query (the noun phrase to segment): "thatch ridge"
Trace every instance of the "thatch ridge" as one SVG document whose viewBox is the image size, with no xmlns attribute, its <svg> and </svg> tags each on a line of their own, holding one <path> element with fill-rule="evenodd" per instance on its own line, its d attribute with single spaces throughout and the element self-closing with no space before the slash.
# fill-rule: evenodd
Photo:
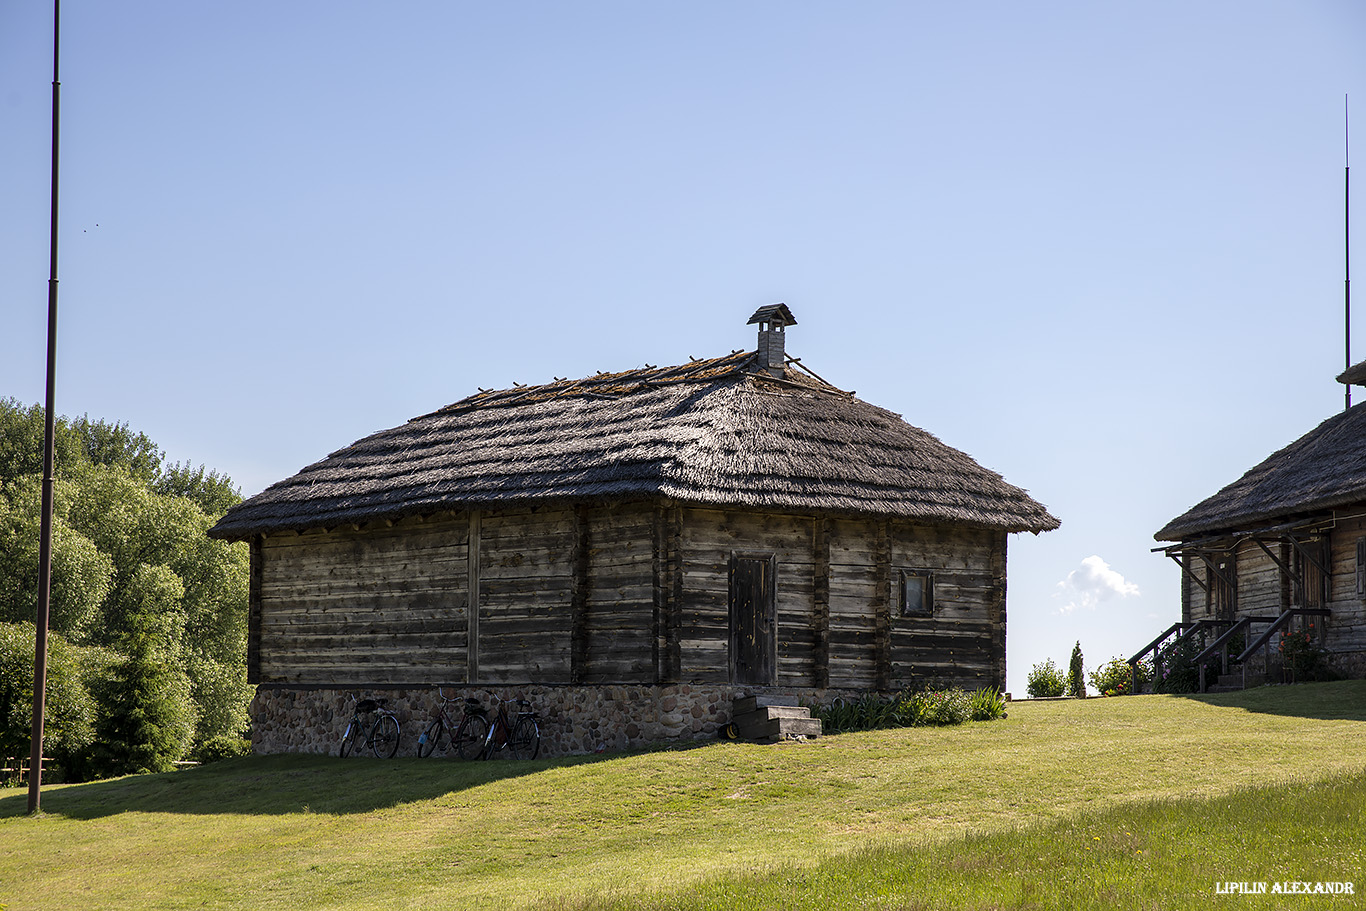
<svg viewBox="0 0 1366 911">
<path fill-rule="evenodd" d="M 210 532 L 217 538 L 240 539 L 261 533 L 358 523 L 447 510 L 565 501 L 665 498 L 684 503 L 798 512 L 882 516 L 1038 533 L 1058 527 L 1058 520 L 1024 491 L 896 415 L 790 367 L 780 379 L 756 371 L 756 353 L 750 351 L 663 368 L 652 367 L 505 390 L 486 390 L 345 447 L 233 508 Z"/>
<path fill-rule="evenodd" d="M 1360 404 L 1327 419 L 1309 433 L 1272 454 L 1241 477 L 1162 527 L 1154 536 L 1158 541 L 1177 541 L 1198 535 L 1234 530 L 1275 520 L 1331 509 L 1366 500 L 1366 404 Z"/>
</svg>

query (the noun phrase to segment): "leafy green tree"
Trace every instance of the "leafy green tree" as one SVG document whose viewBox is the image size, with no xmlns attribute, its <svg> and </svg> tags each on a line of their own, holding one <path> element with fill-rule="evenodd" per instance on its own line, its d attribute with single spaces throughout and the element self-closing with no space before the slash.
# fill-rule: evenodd
<svg viewBox="0 0 1366 911">
<path fill-rule="evenodd" d="M 78 643 L 86 642 L 112 587 L 114 568 L 110 558 L 99 551 L 95 544 L 59 517 L 54 518 L 49 628 Z M 36 613 L 38 573 L 39 519 L 36 504 L 24 502 L 15 503 L 0 494 L 0 622 L 33 621 Z"/>
<path fill-rule="evenodd" d="M 126 424 L 91 421 L 86 415 L 73 421 L 61 418 L 54 422 L 54 459 L 56 474 L 63 475 L 74 468 L 86 465 L 115 465 L 124 467 L 135 477 L 147 483 L 153 482 L 161 474 L 162 454 L 145 434 L 132 432 Z M 41 475 L 45 432 L 43 408 L 36 404 L 26 408 L 10 397 L 0 401 L 0 484 L 27 475 Z"/>
<path fill-rule="evenodd" d="M 56 421 L 57 475 L 54 491 L 54 551 L 51 628 L 81 645 L 103 647 L 123 657 L 115 674 L 96 690 L 126 736 L 134 719 L 142 718 L 144 744 L 160 743 L 148 756 L 183 747 L 184 719 L 190 717 L 194 743 L 218 737 L 240 738 L 245 729 L 252 688 L 246 682 L 245 655 L 249 564 L 247 548 L 207 538 L 206 531 L 240 497 L 228 477 L 189 462 L 167 463 L 153 441 L 122 424 L 83 418 Z M 0 401 L 0 622 L 31 622 L 35 613 L 43 415 L 40 406 L 24 407 L 10 399 Z M 117 761 L 104 754 L 102 769 L 151 767 L 125 756 Z M 155 719 L 137 715 L 135 700 L 156 697 Z M 153 736 L 151 729 L 175 733 Z"/>
<path fill-rule="evenodd" d="M 79 777 L 84 756 L 94 741 L 96 705 L 89 692 L 90 681 L 105 673 L 111 654 L 93 649 L 78 649 L 56 633 L 48 635 L 48 647 L 44 755 L 54 757 L 69 775 Z M 35 639 L 34 623 L 0 624 L 0 757 L 28 757 L 31 750 Z"/>
<path fill-rule="evenodd" d="M 169 463 L 164 466 L 152 486 L 155 491 L 164 495 L 185 497 L 196 503 L 208 516 L 220 516 L 242 499 L 238 490 L 227 476 L 204 468 L 202 464 L 196 468 L 188 460 L 183 463 Z"/>
</svg>

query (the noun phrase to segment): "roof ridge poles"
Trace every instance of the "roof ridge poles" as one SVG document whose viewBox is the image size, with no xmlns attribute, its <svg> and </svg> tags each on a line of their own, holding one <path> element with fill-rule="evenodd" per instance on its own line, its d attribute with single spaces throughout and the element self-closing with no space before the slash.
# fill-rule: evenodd
<svg viewBox="0 0 1366 911">
<path fill-rule="evenodd" d="M 52 111 L 51 205 L 50 218 L 50 271 L 48 301 L 44 459 L 41 498 L 38 598 L 36 614 L 34 697 L 29 782 L 28 813 L 33 814 L 40 810 L 46 676 L 47 638 L 50 608 L 55 419 L 55 379 L 57 312 L 59 111 L 60 84 L 59 79 L 59 50 L 60 0 L 54 0 Z"/>
</svg>

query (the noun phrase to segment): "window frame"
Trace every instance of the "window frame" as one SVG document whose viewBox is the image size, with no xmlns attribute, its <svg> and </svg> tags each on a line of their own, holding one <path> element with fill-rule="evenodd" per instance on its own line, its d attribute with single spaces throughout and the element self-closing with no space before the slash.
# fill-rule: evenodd
<svg viewBox="0 0 1366 911">
<path fill-rule="evenodd" d="M 936 602 L 934 588 L 935 571 L 929 569 L 906 567 L 899 567 L 895 582 L 896 588 L 894 600 L 897 619 L 914 619 L 934 617 Z M 911 579 L 922 579 L 921 592 L 921 607 L 914 611 L 909 609 L 907 581 Z"/>
</svg>

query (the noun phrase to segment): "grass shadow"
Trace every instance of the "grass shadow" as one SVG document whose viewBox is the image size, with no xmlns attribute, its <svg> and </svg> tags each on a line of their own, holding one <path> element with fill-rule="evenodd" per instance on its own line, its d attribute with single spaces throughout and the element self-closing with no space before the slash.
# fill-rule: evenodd
<svg viewBox="0 0 1366 911">
<path fill-rule="evenodd" d="M 129 812 L 150 813 L 277 815 L 299 813 L 360 814 L 430 799 L 500 781 L 531 775 L 550 769 L 613 759 L 611 755 L 572 756 L 528 761 L 500 760 L 477 762 L 407 758 L 384 760 L 355 757 L 345 759 L 321 755 L 284 754 L 246 757 L 168 773 L 139 775 L 75 784 L 44 787 L 41 804 L 43 813 L 78 819 L 95 819 Z M 16 789 L 0 797 L 0 819 L 27 814 L 27 789 Z"/>
<path fill-rule="evenodd" d="M 1184 698 L 1216 706 L 1241 708 L 1249 712 L 1325 720 L 1347 720 L 1366 721 L 1366 680 L 1344 680 L 1331 682 L 1263 686 L 1236 692 L 1209 694 L 1179 694 Z"/>
</svg>

